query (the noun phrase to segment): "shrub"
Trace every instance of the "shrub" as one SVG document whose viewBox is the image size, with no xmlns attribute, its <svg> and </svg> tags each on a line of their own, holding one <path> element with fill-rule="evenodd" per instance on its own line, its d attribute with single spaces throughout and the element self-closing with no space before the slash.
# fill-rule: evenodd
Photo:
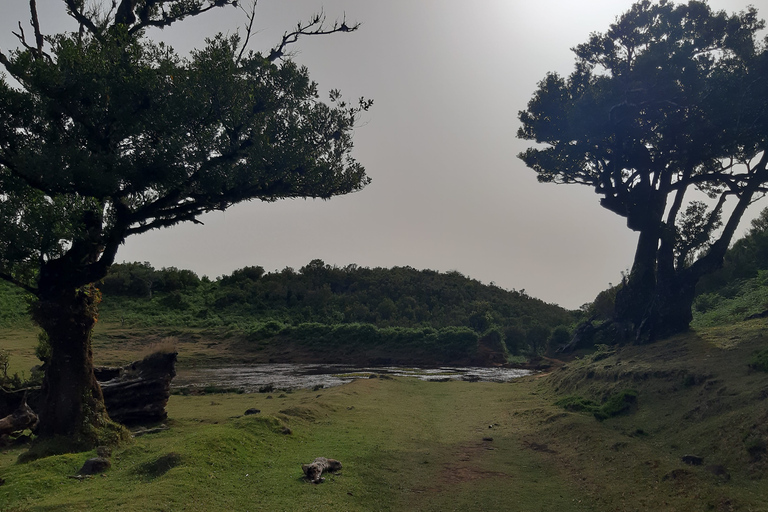
<svg viewBox="0 0 768 512">
<path fill-rule="evenodd" d="M 601 421 L 627 412 L 636 401 L 638 393 L 634 390 L 625 390 L 609 397 L 607 401 L 602 405 L 598 411 L 594 412 L 594 416 Z"/>
<path fill-rule="evenodd" d="M 595 418 L 601 421 L 628 412 L 637 399 L 638 393 L 634 390 L 624 390 L 612 395 L 601 405 L 591 400 L 574 395 L 565 397 L 554 404 L 574 412 L 584 412 L 593 414 Z"/>
<path fill-rule="evenodd" d="M 571 395 L 555 402 L 555 405 L 562 407 L 568 411 L 577 412 L 585 412 L 594 413 L 601 407 L 593 401 L 579 396 Z"/>
<path fill-rule="evenodd" d="M 755 370 L 759 371 L 768 372 L 768 349 L 764 349 L 755 353 L 749 362 L 749 367 Z"/>
<path fill-rule="evenodd" d="M 570 331 L 567 327 L 563 326 L 557 326 L 552 332 L 549 337 L 547 341 L 547 348 L 550 353 L 554 353 L 557 349 L 565 345 L 570 341 L 572 336 Z"/>
</svg>

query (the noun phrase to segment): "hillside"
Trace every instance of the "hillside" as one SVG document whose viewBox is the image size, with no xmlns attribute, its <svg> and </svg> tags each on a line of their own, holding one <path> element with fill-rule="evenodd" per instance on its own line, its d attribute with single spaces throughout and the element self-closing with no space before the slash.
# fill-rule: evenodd
<svg viewBox="0 0 768 512">
<path fill-rule="evenodd" d="M 543 353 L 549 343 L 563 343 L 577 314 L 518 292 L 480 283 L 457 272 L 443 273 L 400 266 L 391 269 L 350 266 L 339 268 L 315 260 L 297 271 L 289 268 L 270 274 L 260 267 L 246 267 L 212 281 L 189 270 L 166 268 L 157 270 L 146 263 L 115 264 L 106 278 L 97 286 L 103 295 L 93 341 L 97 359 L 105 363 L 126 362 L 121 346 L 132 346 L 150 341 L 185 344 L 194 349 L 195 362 L 182 357 L 181 364 L 209 364 L 229 362 L 308 362 L 366 364 L 434 365 L 446 364 L 483 365 L 525 360 Z M 28 297 L 7 283 L 0 283 L 0 300 L 4 306 L 0 326 L 15 328 L 32 327 L 25 313 Z"/>
</svg>

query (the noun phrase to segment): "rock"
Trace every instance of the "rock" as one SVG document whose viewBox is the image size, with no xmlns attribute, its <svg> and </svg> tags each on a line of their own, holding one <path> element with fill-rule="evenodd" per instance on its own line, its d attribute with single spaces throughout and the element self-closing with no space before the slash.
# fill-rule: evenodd
<svg viewBox="0 0 768 512">
<path fill-rule="evenodd" d="M 258 409 L 254 408 L 250 408 L 244 412 L 244 415 L 250 415 L 259 414 L 261 411 Z"/>
<path fill-rule="evenodd" d="M 695 455 L 684 455 L 681 459 L 684 463 L 697 466 L 702 465 L 703 461 L 703 458 Z"/>
<path fill-rule="evenodd" d="M 79 475 L 92 475 L 102 473 L 111 467 L 111 464 L 109 460 L 103 457 L 97 457 L 86 460 L 85 462 L 78 472 Z"/>
</svg>

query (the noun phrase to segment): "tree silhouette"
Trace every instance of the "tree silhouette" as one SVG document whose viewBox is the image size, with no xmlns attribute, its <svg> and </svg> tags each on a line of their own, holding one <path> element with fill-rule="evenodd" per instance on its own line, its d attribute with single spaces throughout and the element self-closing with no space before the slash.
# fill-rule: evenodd
<svg viewBox="0 0 768 512">
<path fill-rule="evenodd" d="M 566 78 L 553 73 L 542 80 L 527 109 L 519 114 L 522 125 L 517 136 L 539 143 L 519 156 L 544 182 L 584 184 L 594 188 L 603 207 L 626 218 L 628 227 L 639 234 L 632 270 L 617 295 L 615 319 L 632 327 L 638 340 L 646 340 L 687 329 L 691 320 L 691 306 L 697 281 L 704 275 L 718 268 L 746 207 L 763 194 L 768 181 L 766 139 L 768 124 L 768 51 L 757 35 L 764 26 L 753 7 L 734 15 L 713 11 L 705 2 L 693 1 L 679 5 L 664 1 L 655 4 L 645 0 L 635 4 L 602 34 L 595 34 L 574 49 L 577 58 L 574 72 Z"/>
<path fill-rule="evenodd" d="M 266 54 L 245 50 L 256 11 L 247 12 L 249 24 L 245 37 L 217 35 L 186 57 L 146 36 L 148 28 L 168 26 L 217 7 L 237 4 L 236 0 L 121 0 L 108 11 L 79 0 L 63 0 L 68 14 L 80 24 L 79 32 L 43 36 L 34 0 L 30 2 L 33 38 L 28 39 L 19 23 L 20 49 L 0 53 L 0 62 L 15 83 L 0 78 L 0 276 L 37 296 L 31 316 L 47 332 L 53 353 L 46 370 L 39 433 L 45 437 L 61 435 L 89 445 L 110 433 L 99 385 L 93 377 L 90 335 L 97 318 L 99 292 L 92 284 L 104 277 L 126 237 L 196 219 L 202 214 L 253 199 L 268 201 L 296 197 L 326 198 L 359 190 L 368 183 L 364 168 L 350 156 L 352 128 L 360 111 L 369 108 L 370 100 L 348 105 L 335 90 L 329 103 L 321 102 L 306 69 L 283 57 L 287 46 L 302 36 L 356 30 L 343 22 L 327 27 L 322 13 L 299 25 Z"/>
</svg>

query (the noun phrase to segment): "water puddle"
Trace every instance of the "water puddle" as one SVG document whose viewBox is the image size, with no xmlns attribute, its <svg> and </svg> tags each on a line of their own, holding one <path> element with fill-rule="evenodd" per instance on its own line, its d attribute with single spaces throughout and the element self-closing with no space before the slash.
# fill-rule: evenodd
<svg viewBox="0 0 768 512">
<path fill-rule="evenodd" d="M 382 367 L 361 368 L 344 365 L 292 364 L 260 364 L 214 368 L 190 369 L 181 369 L 173 381 L 173 388 L 198 387 L 237 388 L 249 393 L 271 388 L 280 389 L 294 389 L 336 386 L 350 382 L 355 379 L 388 376 L 398 376 L 413 377 L 428 381 L 462 380 L 476 382 L 508 382 L 516 378 L 531 374 L 530 370 L 508 368 L 464 367 L 420 368 Z"/>
</svg>

